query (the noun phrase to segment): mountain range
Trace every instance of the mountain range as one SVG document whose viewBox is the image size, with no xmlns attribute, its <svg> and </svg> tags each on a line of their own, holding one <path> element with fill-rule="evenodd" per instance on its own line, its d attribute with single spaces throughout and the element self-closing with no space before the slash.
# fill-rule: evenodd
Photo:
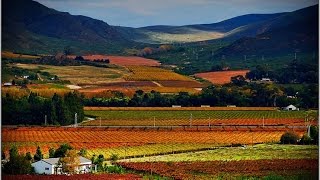
<svg viewBox="0 0 320 180">
<path fill-rule="evenodd" d="M 30 0 L 2 0 L 2 49 L 13 51 L 35 53 L 47 53 L 51 54 L 61 50 L 65 47 L 70 47 L 75 51 L 81 53 L 104 53 L 121 54 L 124 48 L 138 48 L 154 44 L 173 43 L 188 43 L 198 41 L 204 41 L 213 42 L 216 40 L 229 42 L 229 45 L 218 50 L 216 56 L 226 55 L 233 56 L 237 56 L 247 54 L 259 54 L 263 53 L 268 54 L 281 52 L 285 53 L 293 51 L 313 52 L 318 50 L 318 5 L 313 6 L 292 12 L 288 12 L 272 14 L 250 14 L 236 17 L 216 23 L 208 24 L 199 24 L 180 26 L 152 26 L 137 28 L 112 26 L 103 21 L 79 15 L 72 15 L 66 12 L 61 12 L 47 7 L 37 2 Z"/>
</svg>

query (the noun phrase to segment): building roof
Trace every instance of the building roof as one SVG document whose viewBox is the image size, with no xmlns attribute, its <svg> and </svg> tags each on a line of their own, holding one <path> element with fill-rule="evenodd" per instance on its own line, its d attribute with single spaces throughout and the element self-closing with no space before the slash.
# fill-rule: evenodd
<svg viewBox="0 0 320 180">
<path fill-rule="evenodd" d="M 285 108 L 297 108 L 293 105 L 290 105 Z"/>
<path fill-rule="evenodd" d="M 41 160 L 49 164 L 54 165 L 58 164 L 58 162 L 60 158 L 51 158 L 47 159 L 43 159 Z M 80 163 L 81 164 L 87 164 L 91 163 L 91 160 L 88 159 L 81 156 L 79 157 Z"/>
</svg>

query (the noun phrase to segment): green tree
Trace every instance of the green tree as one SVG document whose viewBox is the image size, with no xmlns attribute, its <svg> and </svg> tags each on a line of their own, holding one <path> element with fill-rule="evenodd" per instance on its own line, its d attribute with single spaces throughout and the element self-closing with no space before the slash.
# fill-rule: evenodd
<svg viewBox="0 0 320 180">
<path fill-rule="evenodd" d="M 25 158 L 29 161 L 33 160 L 32 159 L 32 156 L 30 152 L 27 152 L 25 156 Z"/>
<path fill-rule="evenodd" d="M 30 162 L 25 156 L 21 155 L 18 154 L 18 151 L 16 147 L 14 145 L 9 151 L 10 157 L 8 162 L 4 164 L 3 171 L 4 174 L 28 174 L 33 173 L 33 169 Z"/>
<path fill-rule="evenodd" d="M 43 159 L 43 155 L 41 150 L 39 146 L 38 145 L 36 152 L 34 156 L 34 160 L 36 161 L 40 161 L 39 160 Z"/>
<path fill-rule="evenodd" d="M 68 144 L 64 144 L 60 145 L 60 147 L 54 152 L 54 156 L 55 158 L 60 157 L 65 157 L 66 153 L 68 150 L 72 150 L 73 148 Z"/>
<path fill-rule="evenodd" d="M 87 154 L 87 150 L 83 148 L 81 148 L 79 152 L 79 155 L 85 157 Z"/>
<path fill-rule="evenodd" d="M 49 158 L 54 158 L 55 152 L 54 148 L 50 148 L 49 151 Z"/>
<path fill-rule="evenodd" d="M 282 135 L 280 139 L 280 142 L 283 144 L 297 144 L 298 140 L 299 140 L 299 136 L 294 132 L 290 132 L 292 131 L 288 132 L 287 132 Z"/>
</svg>

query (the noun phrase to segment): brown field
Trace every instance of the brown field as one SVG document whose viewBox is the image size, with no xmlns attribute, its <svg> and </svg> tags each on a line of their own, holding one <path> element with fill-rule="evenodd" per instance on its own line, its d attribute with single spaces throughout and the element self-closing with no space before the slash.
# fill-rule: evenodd
<svg viewBox="0 0 320 180">
<path fill-rule="evenodd" d="M 239 75 L 245 76 L 248 71 L 249 73 L 249 70 L 239 70 L 235 71 L 222 71 L 214 72 L 198 73 L 194 75 L 196 76 L 205 79 L 209 81 L 214 84 L 226 84 L 231 82 L 231 77 L 233 77 Z"/>
<path fill-rule="evenodd" d="M 40 58 L 40 56 L 36 56 L 21 54 L 16 54 L 12 52 L 4 51 L 1 52 L 1 56 L 2 58 L 6 58 L 21 59 L 35 59 Z"/>
<path fill-rule="evenodd" d="M 92 60 L 99 59 L 108 59 L 110 60 L 110 64 L 113 64 L 123 66 L 135 65 L 136 66 L 160 66 L 160 64 L 158 61 L 151 59 L 141 57 L 133 56 L 118 56 L 100 55 L 86 55 L 81 57 L 85 58 L 83 59 L 94 61 Z M 75 56 L 68 56 L 71 58 L 75 58 Z"/>
</svg>

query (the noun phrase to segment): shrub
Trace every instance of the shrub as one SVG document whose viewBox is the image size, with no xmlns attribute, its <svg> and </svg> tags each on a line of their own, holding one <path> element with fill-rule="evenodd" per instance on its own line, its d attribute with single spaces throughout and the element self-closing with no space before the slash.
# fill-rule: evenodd
<svg viewBox="0 0 320 180">
<path fill-rule="evenodd" d="M 296 144 L 298 142 L 299 138 L 299 136 L 294 132 L 287 132 L 285 133 L 281 136 L 280 141 L 282 144 Z"/>
<path fill-rule="evenodd" d="M 114 165 L 116 166 L 106 166 L 105 169 L 106 172 L 109 173 L 123 174 L 125 171 L 125 169 L 120 166 Z"/>
<path fill-rule="evenodd" d="M 310 137 L 306 134 L 304 134 L 301 139 L 300 142 L 300 144 L 307 145 L 312 144 L 312 140 L 311 137 Z"/>
</svg>

